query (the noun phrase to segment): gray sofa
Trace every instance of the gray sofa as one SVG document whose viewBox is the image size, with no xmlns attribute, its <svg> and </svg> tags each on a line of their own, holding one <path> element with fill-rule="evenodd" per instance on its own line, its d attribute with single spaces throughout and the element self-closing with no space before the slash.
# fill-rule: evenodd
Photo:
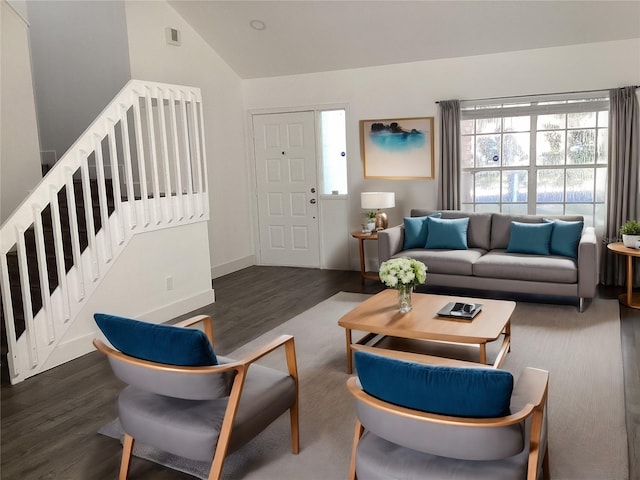
<svg viewBox="0 0 640 480">
<path fill-rule="evenodd" d="M 457 250 L 414 248 L 403 251 L 404 237 L 404 225 L 398 225 L 378 232 L 378 255 L 380 264 L 390 258 L 409 257 L 422 261 L 428 266 L 427 285 L 466 288 L 521 293 L 577 297 L 580 311 L 584 310 L 584 299 L 595 297 L 597 282 L 597 248 L 594 227 L 584 227 L 579 241 L 577 259 L 556 255 L 538 255 L 506 252 L 510 237 L 512 221 L 527 223 L 544 223 L 543 216 L 529 215 L 522 216 L 491 213 L 475 213 L 447 210 L 412 209 L 410 215 L 415 218 L 441 212 L 443 219 L 451 219 L 469 217 L 467 236 L 468 250 Z M 547 218 L 569 221 L 583 220 L 582 216 L 548 216 Z"/>
</svg>

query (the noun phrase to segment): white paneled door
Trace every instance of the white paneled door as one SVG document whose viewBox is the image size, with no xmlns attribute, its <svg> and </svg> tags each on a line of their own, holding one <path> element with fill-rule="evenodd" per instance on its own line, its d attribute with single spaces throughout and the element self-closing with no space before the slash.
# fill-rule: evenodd
<svg viewBox="0 0 640 480">
<path fill-rule="evenodd" d="M 258 216 L 260 241 L 260 263 L 266 265 L 278 265 L 308 267 L 319 267 L 318 188 L 317 179 L 315 128 L 315 113 L 311 111 L 290 113 L 253 115 L 255 159 L 256 163 Z"/>
</svg>

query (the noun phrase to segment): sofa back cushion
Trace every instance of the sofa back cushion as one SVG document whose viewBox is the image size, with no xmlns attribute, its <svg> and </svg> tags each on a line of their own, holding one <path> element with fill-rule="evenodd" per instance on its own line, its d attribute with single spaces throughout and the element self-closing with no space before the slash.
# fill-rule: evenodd
<svg viewBox="0 0 640 480">
<path fill-rule="evenodd" d="M 492 214 L 488 213 L 482 213 L 466 212 L 455 210 L 412 209 L 410 213 L 412 217 L 426 216 L 440 212 L 443 219 L 469 218 L 467 234 L 467 244 L 468 248 L 480 248 L 488 251 L 490 247 L 490 242 Z"/>
<path fill-rule="evenodd" d="M 509 243 L 511 232 L 511 222 L 515 221 L 522 223 L 545 223 L 545 218 L 552 219 L 558 219 L 566 221 L 583 221 L 583 216 L 573 216 L 569 215 L 557 216 L 527 215 L 513 215 L 494 213 L 491 220 L 490 249 L 507 249 Z"/>
</svg>

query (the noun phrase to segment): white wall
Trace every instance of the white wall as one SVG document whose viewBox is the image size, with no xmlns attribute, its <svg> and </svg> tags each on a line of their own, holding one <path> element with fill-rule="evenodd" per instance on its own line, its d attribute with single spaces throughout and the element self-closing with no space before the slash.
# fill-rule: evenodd
<svg viewBox="0 0 640 480">
<path fill-rule="evenodd" d="M 41 369 L 45 370 L 93 350 L 91 340 L 100 334 L 92 317 L 95 311 L 142 319 L 155 323 L 162 323 L 213 302 L 214 296 L 211 284 L 206 221 L 135 235 L 101 281 L 100 287 L 86 301 L 74 322 L 61 340 L 60 345 Z M 172 289 L 167 289 L 166 277 L 171 277 Z M 135 288 L 132 288 L 131 279 L 135 279 Z"/>
<path fill-rule="evenodd" d="M 207 151 L 210 207 L 209 237 L 213 277 L 254 264 L 249 196 L 249 178 L 245 153 L 245 140 L 242 84 L 240 79 L 217 54 L 166 2 L 144 2 L 132 1 L 126 3 L 129 50 L 132 78 L 201 87 L 204 107 L 205 138 Z M 177 28 L 181 33 L 181 46 L 168 45 L 165 40 L 165 31 L 167 27 Z"/>
<path fill-rule="evenodd" d="M 303 75 L 248 80 L 244 82 L 246 109 L 253 109 L 341 103 L 349 104 L 349 115 L 347 127 L 347 140 L 350 205 L 349 210 L 349 222 L 351 229 L 357 229 L 361 223 L 362 213 L 359 203 L 359 192 L 364 191 L 396 191 L 396 208 L 388 211 L 390 224 L 399 224 L 412 207 L 436 207 L 437 184 L 435 180 L 418 181 L 364 180 L 359 143 L 359 120 L 366 119 L 436 116 L 435 140 L 436 164 L 439 153 L 436 101 L 448 99 L 467 99 L 612 88 L 640 84 L 640 39 L 629 40 L 439 60 Z M 359 268 L 357 242 L 345 237 L 344 242 L 349 242 L 351 265 L 353 269 Z M 371 264 L 375 262 L 375 247 L 366 251 Z"/>
<path fill-rule="evenodd" d="M 120 1 L 60 1 L 56 0 L 40 1 L 28 0 L 27 5 L 31 31 L 32 58 L 40 134 L 41 150 L 55 152 L 58 160 L 130 78 L 127 37 L 124 3 Z M 53 155 L 44 155 L 48 161 Z"/>
<path fill-rule="evenodd" d="M 40 163 L 36 116 L 29 50 L 28 24 L 8 3 L 3 0 L 0 7 L 1 26 L 0 75 L 0 205 L 0 224 L 5 220 L 42 178 Z"/>
</svg>

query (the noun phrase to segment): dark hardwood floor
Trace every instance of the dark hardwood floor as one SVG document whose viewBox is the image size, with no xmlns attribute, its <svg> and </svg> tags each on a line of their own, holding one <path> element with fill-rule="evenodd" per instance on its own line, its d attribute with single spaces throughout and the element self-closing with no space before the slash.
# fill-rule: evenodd
<svg viewBox="0 0 640 480">
<path fill-rule="evenodd" d="M 84 480 L 111 480 L 117 477 L 121 450 L 119 442 L 96 433 L 98 429 L 116 416 L 115 399 L 122 385 L 113 376 L 105 359 L 97 353 L 92 353 L 13 386 L 3 383 L 1 388 L 0 477 L 7 480 L 55 479 Z M 358 271 L 327 271 L 281 267 L 251 267 L 213 281 L 217 302 L 189 314 L 209 314 L 213 317 L 217 352 L 225 354 L 340 291 L 375 293 L 383 289 L 379 283 L 368 281 L 363 286 Z M 640 451 L 640 311 L 621 307 L 621 323 L 630 459 L 630 479 L 638 478 Z M 139 459 L 133 459 L 130 475 L 132 479 L 177 480 L 194 478 Z M 598 294 L 604 298 L 615 298 L 623 290 L 601 288 Z"/>
</svg>

